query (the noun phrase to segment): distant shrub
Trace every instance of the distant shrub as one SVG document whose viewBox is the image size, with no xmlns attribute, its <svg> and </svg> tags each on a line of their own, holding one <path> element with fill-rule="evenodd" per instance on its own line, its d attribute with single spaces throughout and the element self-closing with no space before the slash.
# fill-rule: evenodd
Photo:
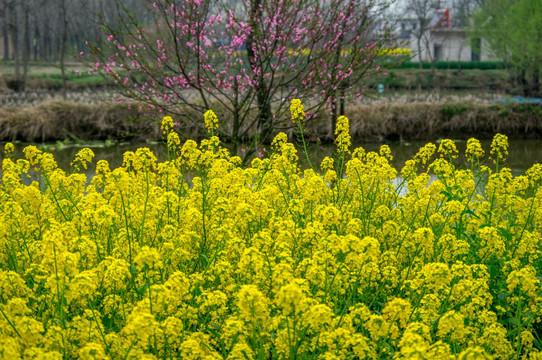
<svg viewBox="0 0 542 360">
<path fill-rule="evenodd" d="M 436 61 L 434 65 L 436 69 L 451 69 L 455 70 L 460 69 L 477 69 L 484 70 L 505 69 L 505 63 L 498 61 L 475 61 L 471 62 L 449 61 Z M 412 69 L 419 68 L 419 63 L 412 61 L 402 62 L 399 67 L 402 69 Z M 422 62 L 422 69 L 431 69 L 431 62 Z"/>
<path fill-rule="evenodd" d="M 442 114 L 446 116 L 452 117 L 456 115 L 460 115 L 465 112 L 469 110 L 469 106 L 465 104 L 461 103 L 447 103 L 442 105 Z"/>
</svg>

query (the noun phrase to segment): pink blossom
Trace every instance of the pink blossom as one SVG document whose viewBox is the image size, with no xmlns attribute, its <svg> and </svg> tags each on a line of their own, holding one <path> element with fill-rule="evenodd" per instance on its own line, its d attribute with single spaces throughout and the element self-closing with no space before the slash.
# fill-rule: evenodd
<svg viewBox="0 0 542 360">
<path fill-rule="evenodd" d="M 333 0 L 315 3 L 312 7 L 301 1 L 274 0 L 260 2 L 260 9 L 265 16 L 254 17 L 253 1 L 244 0 L 231 7 L 222 6 L 222 2 L 213 0 L 192 0 L 173 2 L 162 0 L 151 0 L 150 12 L 158 22 L 158 28 L 134 28 L 132 35 L 121 39 L 112 34 L 106 34 L 108 41 L 106 54 L 113 54 L 107 64 L 96 62 L 95 69 L 109 73 L 113 80 L 125 85 L 124 91 L 132 91 L 136 97 L 150 103 L 160 100 L 165 105 L 178 103 L 191 104 L 199 100 L 181 90 L 191 89 L 209 99 L 219 97 L 232 104 L 231 111 L 244 111 L 248 108 L 258 109 L 257 87 L 263 86 L 269 89 L 268 98 L 280 93 L 281 89 L 288 89 L 285 97 L 295 97 L 325 101 L 331 97 L 329 105 L 339 100 L 336 91 L 342 82 L 357 84 L 363 76 L 368 76 L 368 69 L 376 68 L 376 73 L 385 72 L 381 66 L 374 63 L 374 48 L 381 44 L 364 29 L 372 7 L 353 0 Z M 271 118 L 280 118 L 287 107 L 284 100 Z M 247 49 L 249 34 L 254 57 L 249 58 Z M 251 28 L 255 19 L 262 31 L 251 33 Z M 255 118 L 247 117 L 241 127 L 246 128 Z M 267 150 L 257 148 L 255 153 L 261 158 Z M 348 98 L 357 91 L 355 86 L 348 90 Z M 120 67 L 127 76 L 123 78 L 118 73 Z M 249 101 L 240 105 L 237 98 Z M 167 19 L 169 26 L 160 21 Z M 150 79 L 145 82 L 136 79 Z"/>
</svg>

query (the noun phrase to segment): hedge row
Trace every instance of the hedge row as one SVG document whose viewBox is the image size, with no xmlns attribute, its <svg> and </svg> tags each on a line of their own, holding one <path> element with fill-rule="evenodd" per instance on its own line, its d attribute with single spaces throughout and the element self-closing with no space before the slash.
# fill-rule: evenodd
<svg viewBox="0 0 542 360">
<path fill-rule="evenodd" d="M 469 62 L 453 61 L 436 61 L 433 66 L 437 69 L 478 69 L 482 70 L 505 69 L 505 63 L 500 61 L 473 61 Z M 410 69 L 419 68 L 419 62 L 407 61 L 401 63 L 398 67 L 402 69 Z M 429 62 L 422 62 L 422 69 L 431 69 L 431 63 Z"/>
</svg>

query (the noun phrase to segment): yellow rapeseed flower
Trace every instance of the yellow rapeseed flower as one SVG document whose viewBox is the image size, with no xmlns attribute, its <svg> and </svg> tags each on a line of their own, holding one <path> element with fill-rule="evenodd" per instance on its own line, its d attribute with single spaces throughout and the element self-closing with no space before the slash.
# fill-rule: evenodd
<svg viewBox="0 0 542 360">
<path fill-rule="evenodd" d="M 4 153 L 6 157 L 10 157 L 14 151 L 14 147 L 13 143 L 9 142 L 5 144 L 4 149 Z"/>
<path fill-rule="evenodd" d="M 205 127 L 207 130 L 209 134 L 214 134 L 214 132 L 218 127 L 218 118 L 214 112 L 215 111 L 209 110 L 204 113 L 204 117 Z"/>
<path fill-rule="evenodd" d="M 440 143 L 438 149 L 438 151 L 441 155 L 442 156 L 446 157 L 457 158 L 458 154 L 458 150 L 457 149 L 454 141 L 450 139 L 442 139 Z"/>
<path fill-rule="evenodd" d="M 470 138 L 467 142 L 467 145 L 465 154 L 467 158 L 471 161 L 482 158 L 484 154 L 484 150 L 482 148 L 480 141 L 474 138 Z"/>
<path fill-rule="evenodd" d="M 171 116 L 166 116 L 162 118 L 161 127 L 163 137 L 166 138 L 169 133 L 173 128 L 174 126 L 174 122 Z"/>
<path fill-rule="evenodd" d="M 254 285 L 243 285 L 237 295 L 237 305 L 239 309 L 239 318 L 247 323 L 252 323 L 254 327 L 259 321 L 266 319 L 269 313 L 269 302 L 263 293 Z"/>
<path fill-rule="evenodd" d="M 304 108 L 300 100 L 298 99 L 293 99 L 290 104 L 290 110 L 292 122 L 295 124 L 300 123 L 298 124 L 303 125 L 305 121 L 306 117 L 304 110 Z"/>
<path fill-rule="evenodd" d="M 152 359 L 178 357 L 200 359 L 283 357 L 434 359 L 536 359 L 541 356 L 535 334 L 540 317 L 541 206 L 542 167 L 535 165 L 518 177 L 506 166 L 493 173 L 482 167 L 463 170 L 455 165 L 456 147 L 451 140 L 440 141 L 439 155 L 432 163 L 437 147 L 429 143 L 405 164 L 400 178 L 391 163 L 391 151 L 384 144 L 378 152 L 356 148 L 351 159 L 346 159 L 350 144 L 348 118 L 342 117 L 337 120 L 337 159 L 324 158 L 320 171 L 300 167 L 296 148 L 282 132 L 274 138 L 270 157 L 257 158 L 245 166 L 227 151 L 214 134 L 200 142 L 189 140 L 181 145 L 171 118 L 163 120 L 171 155 L 163 162 L 148 147 L 125 153 L 121 167 L 111 168 L 106 160 L 97 161 L 96 174 L 88 185 L 85 173 L 68 173 L 57 166 L 53 154 L 26 146 L 23 159 L 2 158 L 0 191 L 0 357 L 17 359 L 106 358 Z M 484 161 L 480 142 L 470 139 L 465 155 L 477 165 Z M 504 159 L 508 146 L 502 136 L 495 137 L 491 157 Z M 93 159 L 90 152 L 82 149 L 73 164 L 81 169 Z M 294 102 L 293 115 L 300 122 L 302 104 Z M 216 120 L 210 119 L 210 130 L 216 130 Z"/>
<path fill-rule="evenodd" d="M 82 148 L 76 155 L 73 161 L 72 161 L 70 165 L 74 167 L 77 171 L 84 169 L 86 170 L 88 166 L 88 163 L 92 162 L 93 159 L 95 155 L 93 151 L 91 149 L 87 148 Z"/>
<path fill-rule="evenodd" d="M 337 119 L 335 131 L 336 138 L 335 143 L 337 147 L 337 152 L 341 154 L 345 154 L 349 152 L 349 148 L 351 144 L 351 138 L 349 132 L 350 128 L 349 127 L 349 122 L 348 117 L 342 116 Z"/>
<path fill-rule="evenodd" d="M 494 160 L 501 162 L 505 160 L 508 154 L 508 136 L 501 134 L 496 134 L 493 139 L 491 145 L 491 149 L 490 153 Z"/>
</svg>

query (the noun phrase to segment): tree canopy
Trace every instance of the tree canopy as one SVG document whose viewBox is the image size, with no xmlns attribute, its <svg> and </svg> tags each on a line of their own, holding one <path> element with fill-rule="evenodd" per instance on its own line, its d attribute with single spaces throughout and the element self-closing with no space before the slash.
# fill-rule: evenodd
<svg viewBox="0 0 542 360">
<path fill-rule="evenodd" d="M 542 67 L 542 2 L 538 0 L 488 0 L 481 5 L 475 17 L 475 33 L 477 37 L 482 37 L 487 40 L 495 54 L 507 62 L 513 75 L 523 90 L 525 96 L 542 96 L 539 78 Z"/>
<path fill-rule="evenodd" d="M 374 19 L 383 10 L 375 1 L 341 0 L 254 0 L 239 2 L 234 5 L 229 1 L 205 0 L 181 1 L 162 0 L 153 2 L 147 9 L 153 21 L 141 22 L 125 14 L 119 27 L 104 26 L 108 41 L 100 47 L 93 48 L 97 70 L 103 72 L 123 88 L 123 94 L 146 103 L 155 108 L 176 114 L 195 125 L 201 124 L 200 115 L 211 107 L 226 114 L 234 122 L 224 127 L 222 137 L 235 142 L 256 135 L 264 142 L 269 140 L 282 115 L 288 111 L 288 104 L 293 97 L 310 100 L 307 104 L 309 113 L 314 114 L 326 103 L 332 109 L 341 108 L 343 98 L 360 94 L 360 82 L 366 75 L 378 72 L 381 67 L 375 63 L 380 48 L 387 38 L 385 28 L 376 26 Z"/>
</svg>

